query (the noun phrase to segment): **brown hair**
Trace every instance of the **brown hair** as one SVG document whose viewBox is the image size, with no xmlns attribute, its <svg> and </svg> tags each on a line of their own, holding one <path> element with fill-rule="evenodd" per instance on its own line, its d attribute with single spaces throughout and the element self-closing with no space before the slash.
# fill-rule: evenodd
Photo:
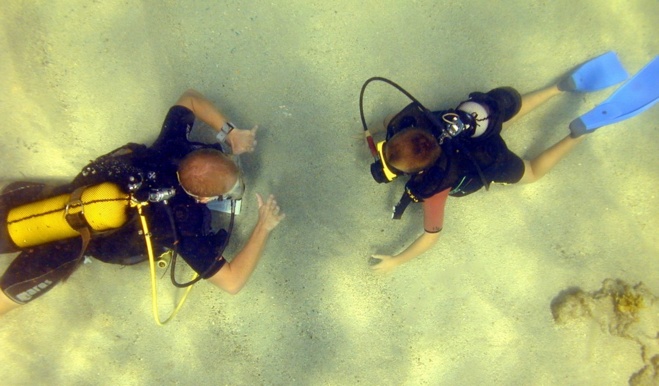
<svg viewBox="0 0 659 386">
<path fill-rule="evenodd" d="M 408 173 L 412 173 L 420 171 L 432 165 L 439 157 L 441 150 L 437 141 L 432 134 L 425 130 L 413 127 L 404 130 L 396 134 L 390 139 L 386 143 L 384 150 L 385 159 L 390 165 L 399 170 Z"/>
<path fill-rule="evenodd" d="M 234 176 L 238 176 L 239 171 L 237 166 L 229 157 L 218 150 L 212 149 L 200 149 L 192 152 L 185 156 L 179 165 L 178 170 L 179 180 L 184 189 L 189 193 L 199 197 L 211 197 L 224 194 L 230 190 L 235 181 Z"/>
</svg>

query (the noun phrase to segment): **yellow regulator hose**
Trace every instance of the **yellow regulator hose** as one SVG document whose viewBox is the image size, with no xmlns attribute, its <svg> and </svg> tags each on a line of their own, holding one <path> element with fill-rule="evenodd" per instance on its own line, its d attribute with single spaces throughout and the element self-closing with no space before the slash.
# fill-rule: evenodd
<svg viewBox="0 0 659 386">
<path fill-rule="evenodd" d="M 133 198 L 131 201 L 131 205 L 136 207 L 140 218 L 145 239 L 148 254 L 150 269 L 152 296 L 152 311 L 156 323 L 161 326 L 167 323 L 174 318 L 184 303 L 188 295 L 192 288 L 192 285 L 188 286 L 184 294 L 171 314 L 166 320 L 161 321 L 159 316 L 157 296 L 157 283 L 156 274 L 155 259 L 151 242 L 151 235 L 149 232 L 145 216 L 143 215 L 142 208 L 149 203 L 147 202 L 139 202 Z M 198 274 L 195 273 L 195 279 Z"/>
</svg>

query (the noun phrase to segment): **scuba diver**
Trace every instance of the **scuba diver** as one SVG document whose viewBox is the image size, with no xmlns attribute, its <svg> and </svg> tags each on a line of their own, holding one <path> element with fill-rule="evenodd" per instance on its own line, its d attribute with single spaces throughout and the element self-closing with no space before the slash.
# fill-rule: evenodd
<svg viewBox="0 0 659 386">
<path fill-rule="evenodd" d="M 360 111 L 366 139 L 375 161 L 371 166 L 371 174 L 378 183 L 389 182 L 401 175 L 409 177 L 404 192 L 393 212 L 393 219 L 399 219 L 410 202 L 422 202 L 425 230 L 412 244 L 396 255 L 373 255 L 368 259 L 372 270 L 385 273 L 427 251 L 438 241 L 443 225 L 445 203 L 449 196 L 460 197 L 473 193 L 493 183 L 510 184 L 535 182 L 547 173 L 591 132 L 600 127 L 634 116 L 654 104 L 658 97 L 659 62 L 657 58 L 617 90 L 612 96 L 590 112 L 574 120 L 570 125 L 570 134 L 531 160 L 522 159 L 508 149 L 500 133 L 512 121 L 531 111 L 551 98 L 564 92 L 585 92 L 599 90 L 626 80 L 628 75 L 614 52 L 608 52 L 581 65 L 558 83 L 522 96 L 514 88 L 506 87 L 496 88 L 486 93 L 474 92 L 454 109 L 431 112 L 406 91 L 388 79 L 375 77 L 365 81 L 360 96 Z M 366 86 L 376 80 L 391 84 L 413 101 L 398 114 L 385 118 L 386 140 L 375 144 L 367 127 L 363 112 L 363 97 Z"/>
<path fill-rule="evenodd" d="M 272 195 L 264 199 L 256 193 L 259 212 L 258 219 L 247 242 L 230 262 L 222 255 L 230 235 L 237 204 L 241 202 L 245 187 L 236 159 L 238 155 L 255 151 L 257 127 L 247 130 L 238 129 L 207 99 L 197 91 L 187 90 L 169 110 L 158 138 L 151 147 L 130 143 L 93 161 L 68 185 L 53 187 L 41 183 L 15 182 L 5 187 L 0 194 L 0 216 L 6 221 L 0 232 L 0 253 L 19 252 L 0 279 L 0 315 L 41 296 L 71 275 L 87 255 L 108 263 L 128 265 L 147 260 L 147 250 L 153 254 L 171 253 L 171 280 L 178 287 L 188 286 L 200 279 L 206 279 L 231 294 L 238 293 L 246 283 L 259 262 L 270 233 L 285 216 Z M 211 226 L 211 204 L 229 202 L 231 217 L 229 230 L 214 231 Z M 211 144 L 189 141 L 188 137 L 197 118 L 215 130 L 218 143 Z M 177 253 L 197 273 L 195 279 L 183 284 L 176 280 L 174 271 Z"/>
</svg>

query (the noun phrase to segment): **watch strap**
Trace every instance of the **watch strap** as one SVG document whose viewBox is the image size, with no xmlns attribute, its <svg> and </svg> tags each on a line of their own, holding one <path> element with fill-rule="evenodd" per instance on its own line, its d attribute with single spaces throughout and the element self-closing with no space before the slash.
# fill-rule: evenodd
<svg viewBox="0 0 659 386">
<path fill-rule="evenodd" d="M 218 133 L 217 132 L 216 139 L 220 142 L 226 142 L 226 139 L 228 135 L 235 127 L 232 123 L 227 121 L 222 127 Z"/>
</svg>

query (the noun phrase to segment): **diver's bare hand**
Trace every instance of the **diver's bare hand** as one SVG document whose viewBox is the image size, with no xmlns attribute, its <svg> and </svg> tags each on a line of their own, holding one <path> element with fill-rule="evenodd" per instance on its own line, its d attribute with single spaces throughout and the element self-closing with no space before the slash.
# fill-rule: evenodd
<svg viewBox="0 0 659 386">
<path fill-rule="evenodd" d="M 275 228 L 285 217 L 285 214 L 280 211 L 280 207 L 278 206 L 276 201 L 274 195 L 270 194 L 265 202 L 264 202 L 260 194 L 256 193 L 257 200 L 259 209 L 259 217 L 257 225 L 261 226 L 268 232 Z"/>
<path fill-rule="evenodd" d="M 233 154 L 237 155 L 254 151 L 257 143 L 256 138 L 256 134 L 258 127 L 257 125 L 248 130 L 235 128 L 227 135 L 227 141 L 231 147 Z"/>
</svg>

